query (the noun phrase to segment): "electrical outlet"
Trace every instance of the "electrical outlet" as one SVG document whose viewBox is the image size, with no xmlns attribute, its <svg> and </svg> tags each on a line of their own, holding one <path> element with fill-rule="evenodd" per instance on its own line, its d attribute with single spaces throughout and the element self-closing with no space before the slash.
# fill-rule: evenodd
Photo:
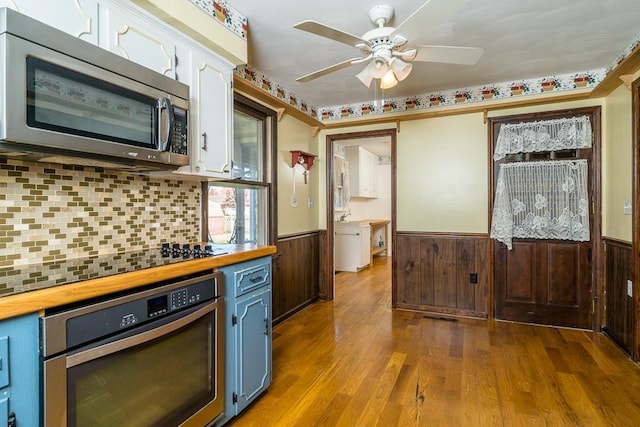
<svg viewBox="0 0 640 427">
<path fill-rule="evenodd" d="M 297 195 L 294 192 L 291 196 L 291 206 L 294 207 L 298 207 Z"/>
<path fill-rule="evenodd" d="M 477 284 L 478 282 L 478 274 L 476 273 L 470 273 L 470 283 L 473 284 Z"/>
<path fill-rule="evenodd" d="M 632 282 L 631 280 L 627 280 L 627 295 L 630 297 L 634 296 L 633 295 L 633 289 Z"/>
</svg>

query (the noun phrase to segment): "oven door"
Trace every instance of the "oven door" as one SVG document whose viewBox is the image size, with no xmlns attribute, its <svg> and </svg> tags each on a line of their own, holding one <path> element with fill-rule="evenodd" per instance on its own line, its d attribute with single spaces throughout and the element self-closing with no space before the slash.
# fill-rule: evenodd
<svg viewBox="0 0 640 427">
<path fill-rule="evenodd" d="M 222 331 L 222 297 L 214 301 L 166 317 L 119 335 L 53 358 L 44 362 L 45 426 L 204 426 L 212 422 L 222 413 L 224 388 L 224 343 Z"/>
</svg>

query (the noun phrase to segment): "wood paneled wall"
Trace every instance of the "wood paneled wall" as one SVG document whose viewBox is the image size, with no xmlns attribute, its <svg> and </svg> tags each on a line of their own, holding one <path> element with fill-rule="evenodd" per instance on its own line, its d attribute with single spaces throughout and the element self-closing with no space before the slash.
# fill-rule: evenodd
<svg viewBox="0 0 640 427">
<path fill-rule="evenodd" d="M 273 269 L 272 308 L 273 324 L 278 323 L 319 298 L 320 270 L 320 245 L 322 238 L 320 231 L 297 235 L 279 237 L 277 244 L 277 253 L 273 255 Z"/>
<path fill-rule="evenodd" d="M 487 318 L 489 311 L 489 271 L 488 267 L 489 245 L 488 237 L 484 235 L 442 235 L 403 233 L 398 232 L 396 239 L 396 262 L 397 266 L 396 289 L 396 307 L 431 312 Z M 472 283 L 471 274 L 477 275 L 477 283 Z"/>
<path fill-rule="evenodd" d="M 632 250 L 632 244 L 604 238 L 605 264 L 606 313 L 604 331 L 620 346 L 628 353 L 632 354 L 633 338 L 633 325 L 634 319 L 633 298 L 627 294 L 627 281 L 632 279 L 632 266 L 631 262 Z"/>
</svg>

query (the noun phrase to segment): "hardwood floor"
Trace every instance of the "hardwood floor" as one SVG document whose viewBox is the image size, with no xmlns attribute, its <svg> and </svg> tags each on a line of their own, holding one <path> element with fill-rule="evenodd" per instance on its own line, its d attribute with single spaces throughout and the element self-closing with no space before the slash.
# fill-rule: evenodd
<svg viewBox="0 0 640 427">
<path fill-rule="evenodd" d="M 390 274 L 391 261 L 384 258 L 376 258 L 375 266 L 358 273 L 339 273 L 336 277 L 336 301 L 315 303 L 273 329 L 273 383 L 265 394 L 234 421 L 233 426 L 458 426 L 539 426 L 543 425 L 602 426 L 640 426 L 640 369 L 603 335 L 583 331 L 469 319 L 447 320 L 428 318 L 422 314 L 391 309 Z"/>
</svg>

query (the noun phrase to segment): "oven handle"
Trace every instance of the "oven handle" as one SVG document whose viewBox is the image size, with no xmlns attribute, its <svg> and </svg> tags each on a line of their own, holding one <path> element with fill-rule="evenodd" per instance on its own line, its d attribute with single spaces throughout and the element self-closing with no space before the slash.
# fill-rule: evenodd
<svg viewBox="0 0 640 427">
<path fill-rule="evenodd" d="M 173 332 L 207 314 L 217 309 L 218 301 L 215 301 L 202 308 L 163 326 L 110 343 L 67 356 L 66 361 L 67 368 L 71 368 L 95 359 L 112 354 L 137 345 L 142 344 L 167 334 Z"/>
</svg>

